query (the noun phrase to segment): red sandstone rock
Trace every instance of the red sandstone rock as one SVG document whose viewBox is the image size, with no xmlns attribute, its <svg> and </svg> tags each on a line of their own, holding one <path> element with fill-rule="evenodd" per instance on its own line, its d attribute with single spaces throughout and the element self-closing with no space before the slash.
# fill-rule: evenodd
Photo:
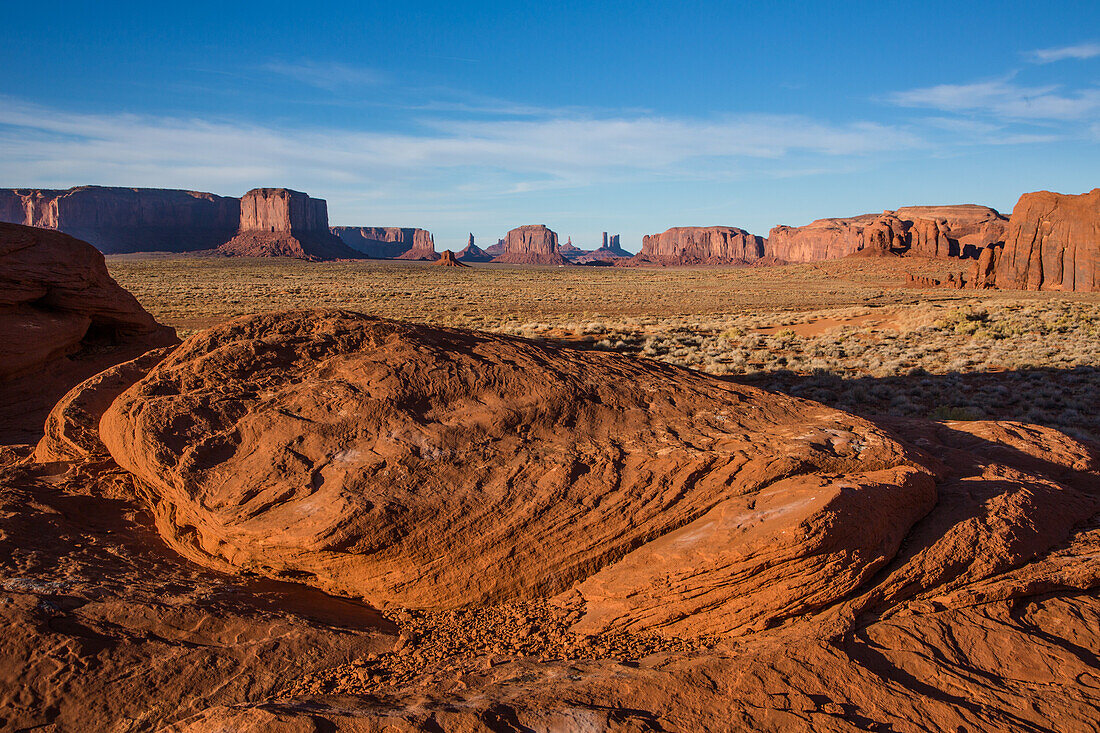
<svg viewBox="0 0 1100 733">
<path fill-rule="evenodd" d="M 908 253 L 932 257 L 955 257 L 976 258 L 987 247 L 1004 241 L 1008 219 L 992 208 L 971 204 L 967 205 L 901 207 L 895 213 L 900 220 L 911 222 Z"/>
<path fill-rule="evenodd" d="M 486 251 L 479 248 L 474 242 L 474 236 L 471 232 L 467 246 L 456 255 L 456 259 L 463 262 L 488 262 L 492 260 L 493 256 Z"/>
<path fill-rule="evenodd" d="M 557 234 L 543 225 L 526 225 L 509 231 L 505 241 L 504 253 L 494 258 L 492 262 L 519 264 L 563 265 L 569 262 L 560 252 Z"/>
<path fill-rule="evenodd" d="M 288 257 L 313 261 L 343 258 L 359 258 L 361 254 L 347 246 L 341 239 L 329 232 L 327 216 L 327 203 L 322 199 L 314 199 L 303 193 L 281 188 L 252 189 L 241 200 L 240 230 L 235 237 L 218 248 L 219 253 L 230 256 L 273 257 Z"/>
<path fill-rule="evenodd" d="M 916 456 L 865 421 L 816 405 L 684 370 L 600 352 L 577 351 L 506 337 L 389 322 L 340 311 L 283 313 L 240 319 L 193 337 L 111 405 L 101 421 L 101 435 L 115 460 L 149 487 L 164 538 L 186 556 L 217 567 L 308 577 L 322 588 L 360 595 L 374 603 L 446 608 L 490 601 L 529 599 L 565 590 L 631 549 L 705 517 L 717 507 L 750 502 L 780 480 L 788 497 L 817 496 L 798 514 L 809 522 L 835 511 L 829 498 L 840 490 L 854 517 L 892 506 L 892 522 L 868 526 L 857 536 L 819 526 L 815 533 L 847 558 L 845 571 L 821 576 L 839 590 L 887 560 L 897 537 L 926 511 L 934 494 L 931 477 Z M 696 587 L 716 587 L 710 610 L 695 620 L 700 628 L 732 628 L 785 613 L 778 605 L 747 615 L 719 587 L 726 575 L 716 572 L 695 577 Z M 783 561 L 789 576 L 808 571 L 822 552 L 795 544 Z M 823 601 L 817 586 L 806 582 L 804 599 L 780 605 L 805 609 Z M 743 554 L 735 542 L 721 566 L 729 570 Z M 618 589 L 631 579 L 608 568 Z"/>
<path fill-rule="evenodd" d="M 414 228 L 380 227 L 341 227 L 331 227 L 331 231 L 352 248 L 373 258 L 389 259 L 398 258 L 413 252 L 417 253 L 409 258 L 432 260 L 438 259 L 432 234 L 426 230 Z"/>
<path fill-rule="evenodd" d="M 165 189 L 84 186 L 63 190 L 29 189 L 0 189 L 0 221 L 58 230 L 88 242 L 103 252 L 170 251 L 176 252 L 211 249 L 226 241 L 237 231 L 241 212 L 239 199 L 200 192 Z"/>
<path fill-rule="evenodd" d="M 0 224 L 0 405 L 18 405 L 0 413 L 0 439 L 13 431 L 37 438 L 46 413 L 52 404 L 76 383 L 105 368 L 159 346 L 176 343 L 173 329 L 159 325 L 138 303 L 132 295 L 118 285 L 108 274 L 102 254 L 86 243 L 59 232 L 10 224 Z"/>
<path fill-rule="evenodd" d="M 879 215 L 870 214 L 844 219 L 821 219 L 801 227 L 777 226 L 770 231 L 765 249 L 769 256 L 788 262 L 807 262 L 839 258 L 855 254 L 866 248 L 882 250 L 887 243 L 892 248 L 902 246 L 905 227 L 903 223 L 889 212 Z"/>
<path fill-rule="evenodd" d="M 659 234 L 643 237 L 642 249 L 636 264 L 652 262 L 668 265 L 689 264 L 749 264 L 764 256 L 763 238 L 734 227 L 676 227 Z"/>
<path fill-rule="evenodd" d="M 454 253 L 450 250 L 445 250 L 442 254 L 439 260 L 434 263 L 434 266 L 457 267 L 462 268 L 470 266 L 456 259 Z"/>
<path fill-rule="evenodd" d="M 1042 191 L 1021 196 L 1011 215 L 1003 249 L 996 255 L 995 283 L 998 288 L 1092 292 L 1100 289 L 1100 188 L 1086 194 L 1068 195 Z"/>
</svg>

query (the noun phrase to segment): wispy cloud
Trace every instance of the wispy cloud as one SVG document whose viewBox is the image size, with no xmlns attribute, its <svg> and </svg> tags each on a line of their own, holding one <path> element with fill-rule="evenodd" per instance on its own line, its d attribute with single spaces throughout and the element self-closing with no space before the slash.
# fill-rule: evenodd
<svg viewBox="0 0 1100 733">
<path fill-rule="evenodd" d="M 277 61 L 270 62 L 260 67 L 263 71 L 283 76 L 309 86 L 331 91 L 353 87 L 378 85 L 386 81 L 385 75 L 373 69 L 361 67 L 356 67 L 336 62 L 321 62 L 309 60 L 302 60 L 297 62 Z"/>
<path fill-rule="evenodd" d="M 1100 56 L 1100 43 L 1083 43 L 1076 45 L 1035 50 L 1025 53 L 1025 57 L 1034 63 L 1045 64 L 1068 59 L 1079 60 L 1086 60 Z"/>
<path fill-rule="evenodd" d="M 898 92 L 887 97 L 891 103 L 904 107 L 927 108 L 950 112 L 966 112 L 987 114 L 995 117 L 1020 120 L 1078 120 L 1090 117 L 1100 111 L 1100 89 L 1092 88 L 1075 91 L 1064 91 L 1062 85 L 1030 86 L 1020 85 L 1007 78 L 967 84 L 946 84 Z"/>
</svg>

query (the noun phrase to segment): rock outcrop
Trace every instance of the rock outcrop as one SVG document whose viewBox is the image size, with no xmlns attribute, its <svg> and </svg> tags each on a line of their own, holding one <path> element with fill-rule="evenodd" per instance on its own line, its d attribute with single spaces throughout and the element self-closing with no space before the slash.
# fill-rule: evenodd
<svg viewBox="0 0 1100 733">
<path fill-rule="evenodd" d="M 800 227 L 778 226 L 771 229 L 766 245 L 767 254 L 777 260 L 788 262 L 809 262 L 839 258 L 859 254 L 863 256 L 881 253 L 909 254 L 931 257 L 960 257 L 976 259 L 984 248 L 1003 241 L 1007 219 L 991 208 L 977 205 L 903 207 L 895 211 L 844 218 L 821 219 Z"/>
<path fill-rule="evenodd" d="M 1069 195 L 1042 191 L 1023 195 L 1014 208 L 1008 226 L 1003 249 L 994 253 L 991 268 L 995 275 L 993 284 L 979 276 L 975 278 L 978 288 L 994 284 L 1000 288 L 1013 289 L 1091 292 L 1100 290 L 1100 188 L 1085 194 Z M 982 273 L 991 271 L 987 266 Z"/>
<path fill-rule="evenodd" d="M 505 240 L 504 252 L 494 258 L 492 262 L 518 264 L 561 265 L 570 264 L 560 251 L 557 234 L 544 225 L 525 225 L 509 231 Z"/>
<path fill-rule="evenodd" d="M 34 437 L 42 431 L 43 421 L 50 407 L 73 385 L 109 366 L 133 358 L 153 348 L 178 342 L 173 330 L 157 323 L 132 295 L 117 284 L 108 273 L 102 254 L 89 244 L 57 231 L 0 223 L 0 404 L 13 405 L 10 412 L 0 413 L 0 438 L 18 434 Z"/>
<path fill-rule="evenodd" d="M 503 238 L 498 240 L 495 244 L 491 245 L 483 250 L 487 253 L 495 257 L 505 253 L 506 249 L 506 242 Z"/>
<path fill-rule="evenodd" d="M 362 256 L 329 231 L 326 200 L 312 198 L 304 193 L 282 188 L 262 188 L 249 191 L 241 200 L 239 229 L 238 234 L 218 248 L 218 252 L 226 256 L 286 257 L 315 261 L 345 258 L 358 258 Z"/>
<path fill-rule="evenodd" d="M 434 238 L 428 230 L 414 228 L 382 227 L 359 227 L 337 226 L 330 228 L 332 232 L 351 248 L 372 258 L 383 259 L 393 259 L 397 258 L 434 260 L 440 257 L 435 249 Z"/>
<path fill-rule="evenodd" d="M 674 227 L 660 234 L 643 236 L 642 249 L 635 259 L 625 264 L 639 264 L 656 263 L 664 265 L 725 264 L 751 264 L 764 255 L 764 243 L 762 238 L 735 227 Z"/>
<path fill-rule="evenodd" d="M 338 310 L 250 316 L 195 335 L 161 362 L 154 353 L 81 384 L 59 404 L 33 462 L 0 445 L 0 715 L 8 727 L 104 730 L 157 726 L 183 731 L 266 730 L 717 730 L 1078 730 L 1100 726 L 1100 665 L 1093 650 L 1100 612 L 1100 461 L 1096 446 L 1043 427 L 1012 422 L 884 420 L 877 424 L 819 405 L 654 362 L 495 335 L 390 322 Z M 380 614 L 357 600 L 326 595 L 309 586 L 340 588 L 399 605 Z M 166 551 L 157 534 L 188 556 L 224 571 L 200 568 Z"/>
<path fill-rule="evenodd" d="M 455 267 L 464 268 L 469 267 L 469 265 L 457 260 L 454 253 L 450 250 L 445 250 L 441 255 L 440 259 L 434 262 L 433 266 Z"/>
<path fill-rule="evenodd" d="M 162 251 L 181 252 L 216 248 L 235 234 L 241 217 L 240 199 L 201 192 L 165 189 L 82 186 L 63 190 L 33 189 L 0 189 L 0 221 L 58 230 L 88 242 L 104 253 L 120 253 L 144 251 Z"/>
<path fill-rule="evenodd" d="M 456 259 L 462 262 L 473 263 L 482 263 L 492 261 L 493 255 L 481 249 L 475 244 L 474 235 L 470 232 L 467 246 L 456 255 Z"/>
</svg>

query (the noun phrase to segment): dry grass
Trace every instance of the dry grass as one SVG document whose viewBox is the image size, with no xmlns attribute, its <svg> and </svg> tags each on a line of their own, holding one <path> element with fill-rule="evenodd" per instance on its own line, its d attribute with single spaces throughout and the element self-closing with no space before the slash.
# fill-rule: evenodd
<svg viewBox="0 0 1100 733">
<path fill-rule="evenodd" d="M 942 277 L 954 264 L 924 259 L 849 260 L 781 267 L 672 269 L 481 267 L 460 270 L 407 262 L 305 263 L 296 261 L 167 256 L 109 256 L 109 269 L 157 318 L 186 334 L 238 315 L 287 308 L 342 307 L 380 316 L 495 331 L 629 353 L 755 382 L 858 412 L 943 418 L 1015 418 L 1052 425 L 1082 437 L 1100 437 L 1100 418 L 1093 415 L 1100 379 L 1100 294 L 924 291 L 900 288 L 905 272 Z"/>
</svg>

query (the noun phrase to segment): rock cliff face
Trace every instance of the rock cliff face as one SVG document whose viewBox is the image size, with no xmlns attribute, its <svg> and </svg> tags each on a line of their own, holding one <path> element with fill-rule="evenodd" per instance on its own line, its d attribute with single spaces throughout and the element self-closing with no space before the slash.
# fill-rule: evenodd
<svg viewBox="0 0 1100 733">
<path fill-rule="evenodd" d="M 456 259 L 462 262 L 488 262 L 493 259 L 493 255 L 475 245 L 474 235 L 470 232 L 467 246 L 456 255 Z"/>
<path fill-rule="evenodd" d="M 470 266 L 460 261 L 459 261 L 451 250 L 445 250 L 437 261 L 432 264 L 435 266 L 466 268 Z"/>
<path fill-rule="evenodd" d="M 542 264 L 557 265 L 568 264 L 568 260 L 560 252 L 557 234 L 544 225 L 525 225 L 509 231 L 505 240 L 504 253 L 494 258 L 493 262 L 520 264 Z"/>
<path fill-rule="evenodd" d="M 716 226 L 712 227 L 675 227 L 662 233 L 643 237 L 642 250 L 635 259 L 638 264 L 653 263 L 668 265 L 711 264 L 750 264 L 764 256 L 764 242 L 762 238 L 735 227 Z"/>
<path fill-rule="evenodd" d="M 86 241 L 105 253 L 118 253 L 142 251 L 166 251 L 181 252 L 216 248 L 235 234 L 241 216 L 240 199 L 206 193 L 181 190 L 84 186 L 63 190 L 31 189 L 0 189 L 0 221 L 58 230 Z"/>
<path fill-rule="evenodd" d="M 0 411 L 0 439 L 21 432 L 40 430 L 48 408 L 76 383 L 109 366 L 135 357 L 150 349 L 177 342 L 174 331 L 157 323 L 132 296 L 109 276 L 102 254 L 90 245 L 62 233 L 12 224 L 0 224 L 0 405 L 14 406 L 11 414 Z"/>
<path fill-rule="evenodd" d="M 250 190 L 242 199 L 238 234 L 218 248 L 219 253 L 229 256 L 288 257 L 313 261 L 342 258 L 358 258 L 362 255 L 344 244 L 342 240 L 330 232 L 328 227 L 327 204 L 323 199 L 313 199 L 304 193 L 281 188 L 264 188 Z"/>
<path fill-rule="evenodd" d="M 977 205 L 903 207 L 895 211 L 844 218 L 821 219 L 800 227 L 777 226 L 770 231 L 766 246 L 768 256 L 785 262 L 807 262 L 834 259 L 851 255 L 890 252 L 935 257 L 956 257 L 977 258 L 987 246 L 1003 241 L 1007 219 L 994 209 Z"/>
<path fill-rule="evenodd" d="M 1069 195 L 1043 191 L 1025 194 L 1020 198 L 1011 215 L 1003 248 L 991 256 L 990 268 L 981 270 L 982 275 L 993 271 L 994 283 L 980 277 L 972 278 L 974 285 L 981 287 L 993 284 L 1000 288 L 1092 292 L 1100 289 L 1100 188 L 1085 194 Z"/>
<path fill-rule="evenodd" d="M 399 258 L 411 252 L 416 251 L 416 258 L 437 259 L 439 254 L 435 252 L 434 238 L 428 230 L 416 228 L 382 227 L 357 227 L 339 226 L 331 227 L 331 231 L 350 247 L 372 258 L 383 259 Z"/>
</svg>

